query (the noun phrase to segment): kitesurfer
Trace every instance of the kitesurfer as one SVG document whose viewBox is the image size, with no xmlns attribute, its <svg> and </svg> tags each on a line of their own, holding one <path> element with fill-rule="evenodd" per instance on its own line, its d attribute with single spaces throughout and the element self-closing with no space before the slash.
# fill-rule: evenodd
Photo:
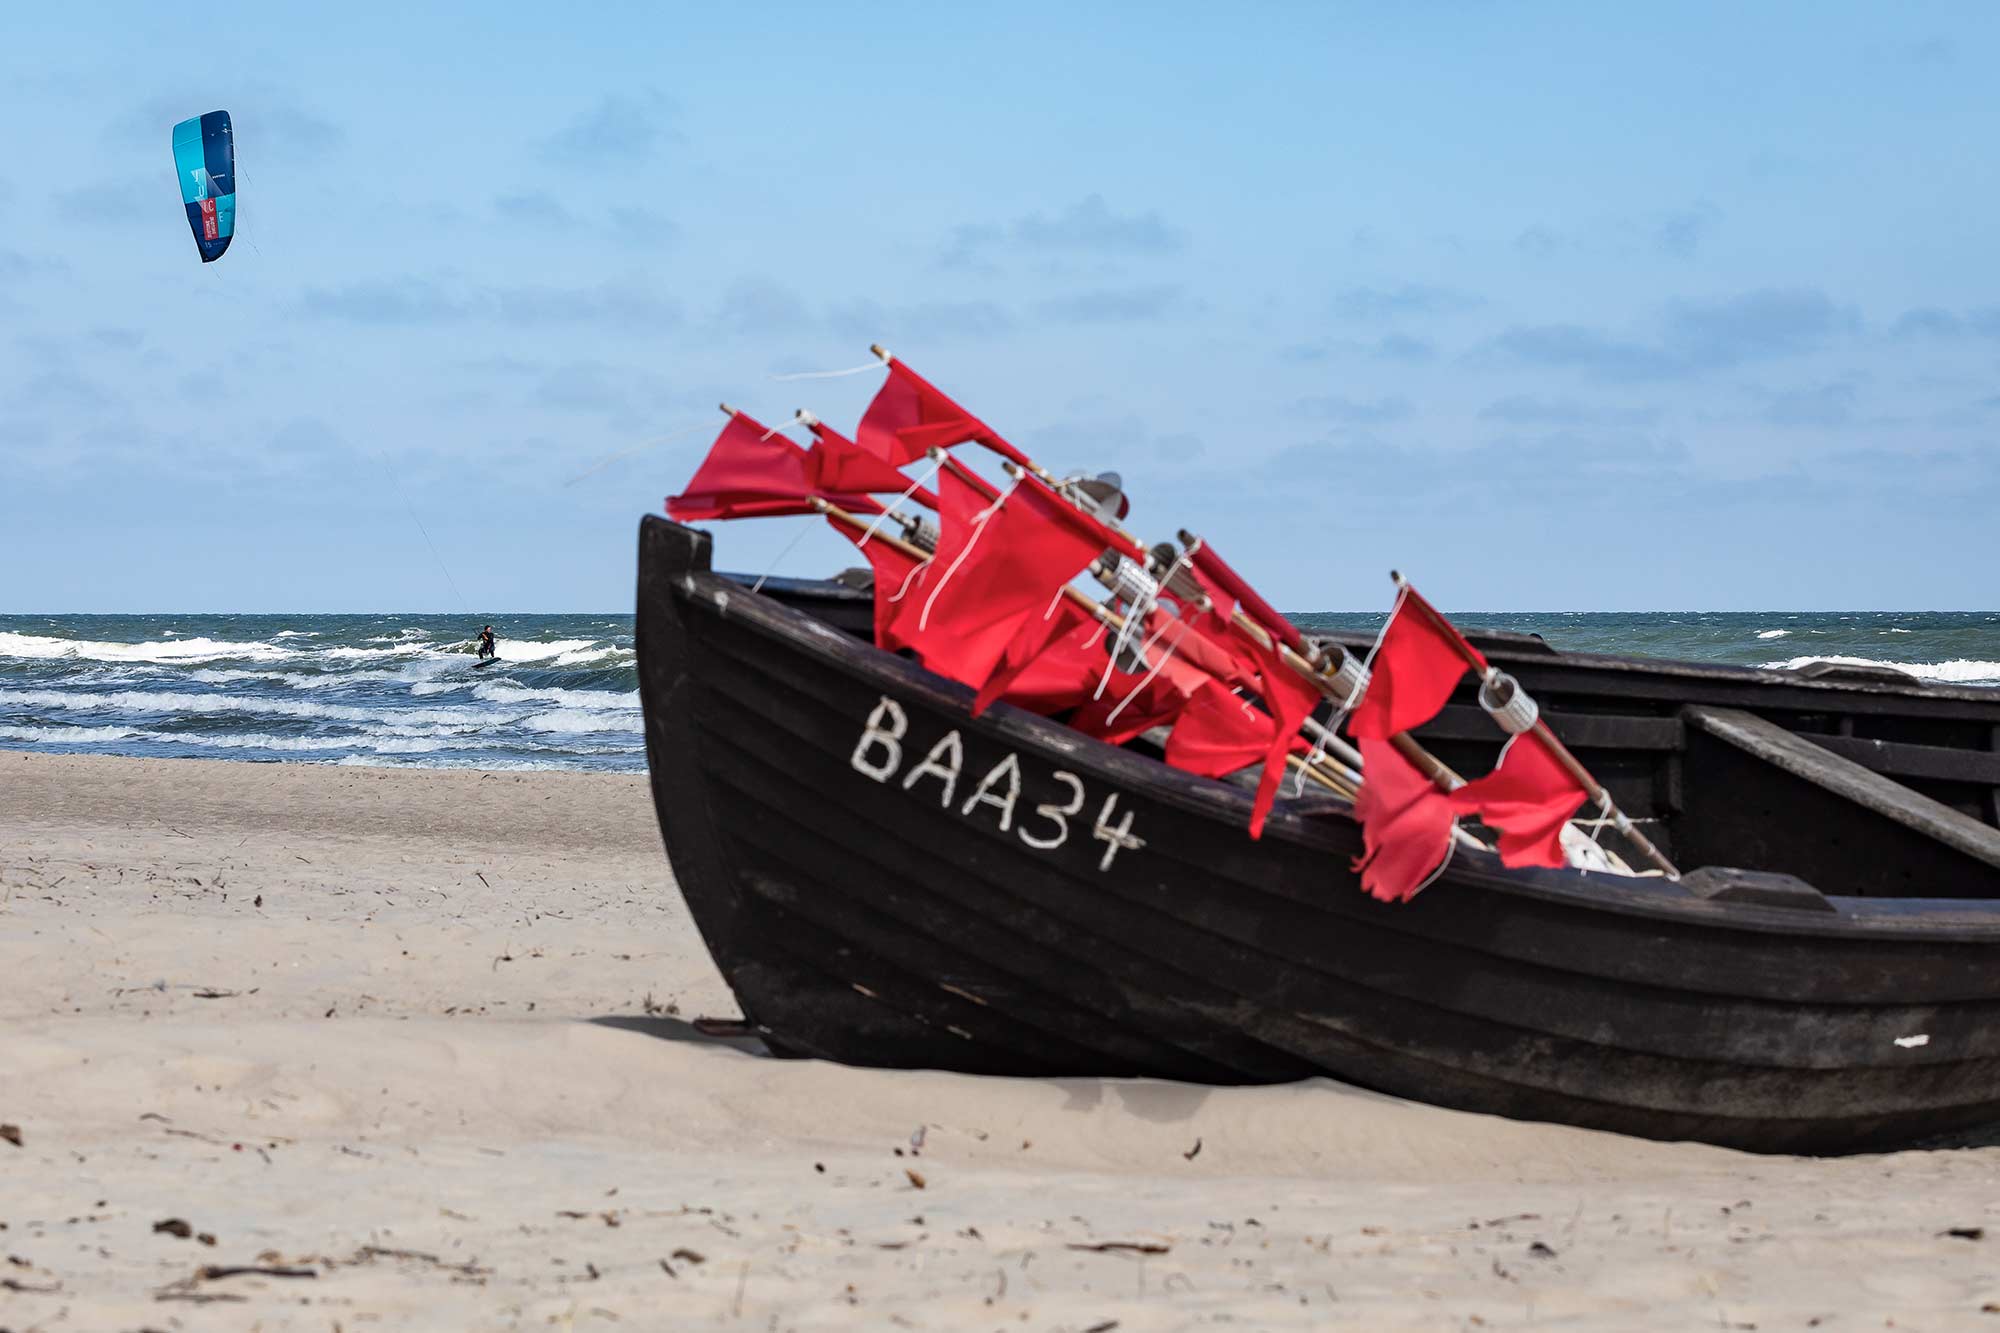
<svg viewBox="0 0 2000 1333">
<path fill-rule="evenodd" d="M 497 651 L 493 627 L 489 624 L 483 627 L 478 637 L 477 656 L 482 660 L 497 656 Z"/>
</svg>

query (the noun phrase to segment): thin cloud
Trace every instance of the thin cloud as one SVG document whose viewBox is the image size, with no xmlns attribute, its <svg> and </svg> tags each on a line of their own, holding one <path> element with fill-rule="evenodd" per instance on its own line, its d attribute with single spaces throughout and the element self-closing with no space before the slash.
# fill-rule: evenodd
<svg viewBox="0 0 2000 1333">
<path fill-rule="evenodd" d="M 1366 322 L 1382 321 L 1408 316 L 1432 316 L 1463 312 L 1483 304 L 1480 298 L 1448 288 L 1412 283 L 1403 283 L 1392 286 L 1350 286 L 1336 294 L 1333 303 L 1335 313 L 1345 319 Z"/>
<path fill-rule="evenodd" d="M 543 157 L 561 164 L 604 164 L 639 161 L 651 156 L 671 138 L 672 104 L 663 96 L 648 93 L 642 96 L 609 95 L 544 141 Z"/>
<path fill-rule="evenodd" d="M 1854 314 L 1814 289 L 1765 289 L 1714 302 L 1685 302 L 1669 307 L 1660 320 L 1657 334 L 1649 338 L 1624 337 L 1579 324 L 1520 325 L 1493 337 L 1472 355 L 1474 364 L 1531 366 L 1576 371 L 1603 380 L 1639 380 L 1683 378 L 1744 364 L 1817 350 L 1859 326 Z"/>
<path fill-rule="evenodd" d="M 938 262 L 945 267 L 991 269 L 994 253 L 1001 250 L 1042 255 L 1081 255 L 1108 258 L 1146 258 L 1178 253 L 1186 244 L 1185 232 L 1169 224 L 1157 210 L 1123 214 L 1113 210 L 1101 195 L 1093 193 L 1055 214 L 1033 213 L 1006 223 L 970 223 L 954 228 Z"/>
<path fill-rule="evenodd" d="M 1039 315 L 1052 321 L 1070 324 L 1128 323 L 1161 318 L 1186 308 L 1188 302 L 1179 284 L 1157 284 L 1145 286 L 1088 290 L 1041 302 L 1035 307 Z"/>
</svg>

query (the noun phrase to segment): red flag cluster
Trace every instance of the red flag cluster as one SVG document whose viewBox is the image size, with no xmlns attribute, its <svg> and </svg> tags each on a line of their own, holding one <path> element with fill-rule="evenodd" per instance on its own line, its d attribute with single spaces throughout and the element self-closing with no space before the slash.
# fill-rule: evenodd
<svg viewBox="0 0 2000 1333">
<path fill-rule="evenodd" d="M 1504 749 L 1495 770 L 1448 793 L 1439 789 L 1403 756 L 1391 739 L 1436 717 L 1468 669 L 1486 672 L 1487 659 L 1414 589 L 1405 585 L 1372 658 L 1366 693 L 1348 718 L 1348 732 L 1360 742 L 1366 778 L 1356 808 L 1364 831 L 1364 852 L 1354 865 L 1371 895 L 1390 901 L 1408 900 L 1435 876 L 1449 855 L 1456 816 L 1475 816 L 1499 833 L 1500 859 L 1509 867 L 1566 865 L 1560 839 L 1562 827 L 1586 798 L 1586 791 L 1560 762 L 1539 726 L 1516 735 Z"/>
<path fill-rule="evenodd" d="M 1068 713 L 1071 726 L 1116 745 L 1167 724 L 1166 762 L 1187 772 L 1217 778 L 1255 766 L 1261 771 L 1249 831 L 1260 837 L 1292 755 L 1307 748 L 1299 733 L 1321 698 L 1317 682 L 1285 654 L 1310 652 L 1301 634 L 1206 544 L 1193 538 L 1161 588 L 1131 562 L 1144 551 L 1055 485 L 981 420 L 885 352 L 888 374 L 851 440 L 801 413 L 814 438 L 808 450 L 740 413 L 733 414 L 685 491 L 667 500 L 668 513 L 681 521 L 821 512 L 862 551 L 875 573 L 874 641 L 975 688 L 974 715 L 1002 700 L 1050 716 Z M 1460 816 L 1475 816 L 1499 833 L 1499 855 L 1508 866 L 1562 866 L 1561 829 L 1586 797 L 1567 756 L 1542 727 L 1519 723 L 1493 772 L 1447 793 L 1409 761 L 1401 736 L 1435 717 L 1470 670 L 1487 673 L 1485 658 L 1415 591 L 1405 586 L 1372 658 L 1365 692 L 1346 719 L 1365 769 L 1356 804 L 1365 849 L 1354 865 L 1371 895 L 1395 901 L 1412 897 L 1445 864 Z M 912 485 L 901 469 L 929 454 L 976 441 L 1020 465 L 1003 492 L 943 453 L 936 492 Z M 909 497 L 937 512 L 934 551 L 877 531 L 885 512 L 873 494 Z M 1121 562 L 1115 613 L 1076 593 L 1070 581 L 1104 558 Z"/>
</svg>

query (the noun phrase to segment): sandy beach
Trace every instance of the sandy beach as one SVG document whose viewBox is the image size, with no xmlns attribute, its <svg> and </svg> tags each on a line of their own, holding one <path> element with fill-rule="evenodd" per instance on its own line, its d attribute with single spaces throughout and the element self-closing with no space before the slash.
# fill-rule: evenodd
<svg viewBox="0 0 2000 1333">
<path fill-rule="evenodd" d="M 684 1019 L 734 1008 L 674 890 L 641 777 L 455 772 L 0 754 L 0 1125 L 0 1329 L 743 1328 L 1069 1329 L 1291 1328 L 2000 1328 L 2000 1148 L 1831 1160 L 1765 1158 L 1459 1114 L 1323 1083 L 1223 1090 L 1119 1080 L 997 1080 L 786 1062 L 693 1032 Z"/>
</svg>

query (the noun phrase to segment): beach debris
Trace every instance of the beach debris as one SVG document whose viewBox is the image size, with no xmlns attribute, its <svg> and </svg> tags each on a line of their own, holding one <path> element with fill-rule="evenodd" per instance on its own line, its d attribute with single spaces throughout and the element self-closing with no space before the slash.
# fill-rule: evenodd
<svg viewBox="0 0 2000 1333">
<path fill-rule="evenodd" d="M 706 1256 L 700 1252 L 684 1247 L 680 1247 L 671 1252 L 670 1258 L 694 1265 L 699 1265 L 706 1262 Z"/>
<path fill-rule="evenodd" d="M 26 1294 L 52 1294 L 61 1291 L 60 1282 L 44 1286 L 31 1285 L 12 1278 L 0 1279 L 0 1290 Z"/>
<path fill-rule="evenodd" d="M 1557 1258 L 1557 1251 L 1543 1242 L 1535 1241 L 1528 1246 L 1528 1254 L 1532 1257 L 1548 1259 Z"/>
<path fill-rule="evenodd" d="M 920 1153 L 925 1143 L 927 1126 L 919 1125 L 911 1134 L 909 1142 L 913 1153 Z"/>
<path fill-rule="evenodd" d="M 192 993 L 194 998 L 208 999 L 231 998 L 236 997 L 244 993 L 231 990 L 223 990 L 210 987 L 204 987 L 196 990 Z"/>
<path fill-rule="evenodd" d="M 824 1162 L 814 1162 L 814 1171 L 819 1174 L 824 1174 L 826 1170 Z"/>
<path fill-rule="evenodd" d="M 1120 1321 L 1116 1319 L 1107 1319 L 1091 1325 L 1085 1329 L 1083 1333 L 1108 1333 L 1120 1327 Z"/>
<path fill-rule="evenodd" d="M 300 1266 L 260 1265 L 207 1266 L 199 1270 L 196 1276 L 201 1280 L 218 1280 L 236 1276 L 251 1275 L 291 1278 L 316 1279 L 319 1274 L 314 1268 Z"/>
<path fill-rule="evenodd" d="M 167 1234 L 183 1239 L 191 1238 L 194 1233 L 191 1224 L 180 1218 L 167 1218 L 155 1222 L 152 1226 L 152 1231 L 156 1234 Z"/>
<path fill-rule="evenodd" d="M 263 903 L 263 899 L 261 893 L 254 897 L 253 902 L 253 907 L 261 909 Z"/>
<path fill-rule="evenodd" d="M 1191 1148 L 1182 1154 L 1185 1160 L 1191 1161 L 1198 1156 L 1202 1149 L 1203 1143 L 1202 1138 L 1198 1137 Z"/>
<path fill-rule="evenodd" d="M 905 1168 L 904 1172 L 912 1187 L 920 1191 L 927 1187 L 927 1182 L 925 1177 L 922 1173 L 910 1168 Z"/>
<path fill-rule="evenodd" d="M 1969 1241 L 1978 1241 L 1983 1240 L 1986 1230 L 1982 1227 L 1972 1227 L 1956 1227 L 1948 1228 L 1938 1234 L 1941 1238 L 1945 1237 L 1961 1239 Z"/>
<path fill-rule="evenodd" d="M 1928 1045 L 1930 1038 L 1929 1034 L 1914 1034 L 1893 1039 L 1894 1044 L 1900 1048 L 1909 1049 L 1921 1047 Z"/>
<path fill-rule="evenodd" d="M 11 1123 L 0 1123 L 0 1138 L 17 1148 L 23 1147 L 23 1135 L 19 1126 Z"/>
<path fill-rule="evenodd" d="M 1068 1250 L 1107 1253 L 1130 1253 L 1146 1255 L 1169 1253 L 1171 1245 L 1163 1242 L 1141 1241 L 1104 1241 L 1086 1243 L 1072 1242 L 1065 1245 Z"/>
</svg>

